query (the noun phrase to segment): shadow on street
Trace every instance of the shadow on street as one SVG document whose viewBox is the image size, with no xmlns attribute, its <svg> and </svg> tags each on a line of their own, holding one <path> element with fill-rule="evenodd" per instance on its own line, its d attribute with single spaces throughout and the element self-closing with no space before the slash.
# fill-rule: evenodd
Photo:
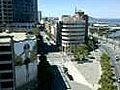
<svg viewBox="0 0 120 90">
<path fill-rule="evenodd" d="M 45 56 L 41 56 L 39 57 L 40 61 L 38 67 L 38 86 L 36 90 L 66 90 L 66 88 L 67 88 L 62 76 L 57 66 L 55 65 L 50 65 L 48 61 L 47 62 L 47 57 Z"/>
<path fill-rule="evenodd" d="M 55 64 L 53 67 L 52 65 L 52 69 L 54 74 L 52 85 L 52 90 L 67 90 L 67 87 L 63 79 L 63 78 L 60 73 L 57 66 Z"/>
</svg>

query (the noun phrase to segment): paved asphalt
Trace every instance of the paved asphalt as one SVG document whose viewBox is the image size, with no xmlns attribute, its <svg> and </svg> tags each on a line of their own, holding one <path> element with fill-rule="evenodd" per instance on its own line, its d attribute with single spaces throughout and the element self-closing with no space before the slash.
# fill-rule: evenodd
<svg viewBox="0 0 120 90">
<path fill-rule="evenodd" d="M 117 80 L 119 76 L 120 78 L 120 64 L 116 61 L 115 54 L 116 54 L 114 50 L 113 51 L 112 47 L 110 48 L 108 44 L 106 44 L 105 40 L 106 42 L 106 40 L 110 42 L 111 44 L 111 42 L 115 44 L 117 43 L 115 41 L 111 39 L 107 39 L 100 36 L 95 35 L 93 36 L 97 38 L 101 41 L 105 43 L 101 43 L 100 46 L 101 46 L 100 49 L 102 49 L 103 52 L 107 52 L 109 55 L 111 59 L 112 67 L 113 65 L 114 69 L 115 75 Z M 118 90 L 120 90 L 120 83 L 117 83 L 118 87 Z M 119 45 L 119 44 L 118 43 L 118 45 Z M 114 47 L 113 46 L 113 48 L 114 48 Z"/>
<path fill-rule="evenodd" d="M 105 50 L 105 53 L 106 51 L 109 55 L 111 59 L 112 66 L 114 67 L 115 74 L 116 76 L 116 80 L 119 76 L 120 78 L 120 66 L 116 60 L 115 55 L 115 53 L 111 48 L 104 44 L 101 44 L 101 48 Z M 120 90 L 120 83 L 118 83 L 118 90 Z"/>
</svg>

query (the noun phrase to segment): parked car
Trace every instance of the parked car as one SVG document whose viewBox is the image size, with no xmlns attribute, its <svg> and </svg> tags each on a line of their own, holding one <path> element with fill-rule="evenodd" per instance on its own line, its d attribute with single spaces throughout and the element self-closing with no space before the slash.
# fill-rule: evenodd
<svg viewBox="0 0 120 90">
<path fill-rule="evenodd" d="M 119 56 L 115 56 L 116 61 L 119 61 L 120 60 Z"/>
<path fill-rule="evenodd" d="M 120 58 L 116 58 L 116 61 L 119 61 L 120 59 Z"/>
<path fill-rule="evenodd" d="M 111 65 L 111 68 L 114 68 L 114 65 Z"/>
<path fill-rule="evenodd" d="M 88 58 L 93 59 L 94 59 L 96 58 L 92 56 L 88 56 Z"/>
<path fill-rule="evenodd" d="M 87 62 L 91 63 L 94 61 L 90 60 Z"/>
<path fill-rule="evenodd" d="M 119 84 L 120 82 L 120 78 L 119 76 L 117 81 L 118 81 Z"/>
<path fill-rule="evenodd" d="M 72 81 L 74 80 L 73 76 L 68 73 L 67 74 L 68 78 Z"/>
</svg>

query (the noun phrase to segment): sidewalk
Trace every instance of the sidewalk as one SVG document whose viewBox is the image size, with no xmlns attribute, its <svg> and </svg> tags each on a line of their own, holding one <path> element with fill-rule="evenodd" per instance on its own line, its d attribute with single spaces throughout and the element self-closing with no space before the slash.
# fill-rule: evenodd
<svg viewBox="0 0 120 90">
<path fill-rule="evenodd" d="M 89 87 L 90 88 L 92 88 L 92 85 L 89 83 L 88 82 L 85 78 L 81 73 L 80 71 L 79 73 L 79 71 L 71 61 L 67 62 L 66 61 L 65 65 L 68 69 L 69 73 L 73 76 L 75 82 L 78 83 L 82 84 Z"/>
<path fill-rule="evenodd" d="M 68 68 L 68 72 L 71 76 L 72 74 L 73 79 L 74 79 L 73 81 L 69 79 L 67 75 L 64 73 L 67 78 L 68 81 L 71 87 L 71 89 L 69 90 L 97 90 L 99 86 L 98 84 L 99 78 L 100 80 L 101 71 L 101 67 L 99 62 L 101 54 L 100 50 L 95 51 L 97 52 L 91 52 L 91 56 L 93 56 L 97 59 L 92 59 L 90 60 L 94 62 L 90 62 L 92 63 L 88 62 L 83 64 L 79 64 L 76 62 L 71 62 L 71 57 L 66 55 L 66 54 L 60 52 L 58 53 L 50 53 L 48 56 L 48 60 L 51 64 L 60 66 L 62 68 L 64 66 Z"/>
<path fill-rule="evenodd" d="M 76 85 L 80 85 L 79 87 L 82 87 L 80 90 L 93 90 L 97 90 L 99 86 L 98 83 L 99 80 L 102 72 L 101 71 L 101 67 L 99 62 L 101 53 L 99 49 L 97 52 L 93 52 L 90 54 L 95 55 L 93 56 L 97 59 L 91 59 L 94 61 L 91 63 L 77 64 L 77 62 L 71 62 L 69 57 L 67 57 L 67 58 L 69 62 L 66 62 L 65 65 L 68 69 L 69 73 L 73 76 L 74 80 L 75 81 L 70 82 L 71 85 L 74 83 L 76 83 Z M 74 86 L 70 86 L 74 88 L 71 90 L 78 90 L 80 89 L 77 89 L 78 86 L 75 88 L 75 86 Z M 84 86 L 89 87 L 86 89 L 84 87 Z"/>
<path fill-rule="evenodd" d="M 30 81 L 30 82 L 16 89 L 17 90 L 36 90 L 37 86 L 35 85 L 37 85 L 37 81 Z"/>
</svg>

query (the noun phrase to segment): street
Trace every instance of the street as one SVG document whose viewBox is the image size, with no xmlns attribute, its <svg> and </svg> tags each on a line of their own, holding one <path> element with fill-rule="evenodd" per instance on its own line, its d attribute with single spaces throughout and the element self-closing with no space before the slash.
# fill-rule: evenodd
<svg viewBox="0 0 120 90">
<path fill-rule="evenodd" d="M 111 59 L 111 63 L 114 68 L 113 69 L 114 72 L 116 77 L 115 80 L 116 78 L 117 87 L 118 85 L 118 90 L 120 90 L 120 83 L 117 82 L 117 80 L 120 75 L 120 69 L 119 71 L 120 67 L 120 64 L 116 61 L 115 54 L 116 54 L 113 49 L 114 48 L 110 47 L 110 44 L 106 43 L 102 44 L 104 43 L 99 44 L 102 45 L 100 47 L 102 51 L 108 54 Z"/>
<path fill-rule="evenodd" d="M 119 53 L 120 50 L 119 45 L 119 41 L 117 41 L 113 39 L 103 37 L 99 36 L 96 34 L 94 34 L 93 37 L 95 37 L 99 39 L 101 43 L 100 42 L 100 47 L 99 47 L 101 51 L 108 54 L 111 59 L 111 63 L 114 68 L 113 67 L 114 74 L 115 72 L 115 77 L 118 88 L 118 90 L 120 90 L 120 82 L 119 84 L 117 80 L 119 79 L 117 78 L 120 77 L 120 61 L 116 61 L 116 56 L 117 54 L 120 58 L 119 54 L 120 56 L 120 51 Z"/>
<path fill-rule="evenodd" d="M 59 51 L 56 52 L 55 48 L 54 46 L 54 51 L 52 47 L 51 49 L 49 48 L 53 45 L 50 42 L 50 40 L 46 40 L 47 35 L 43 32 L 42 33 L 44 41 L 45 42 L 47 43 L 47 49 L 45 49 L 49 52 L 45 55 L 47 55 L 47 60 L 51 65 L 55 65 L 59 67 L 61 75 L 62 75 L 65 81 L 65 84 L 69 87 L 67 88 L 71 87 L 71 90 L 97 90 L 99 86 L 98 82 L 100 78 L 101 73 L 101 69 L 100 64 L 99 62 L 101 53 L 100 50 L 97 50 L 97 52 L 93 51 L 92 53 L 91 51 L 91 56 L 95 57 L 95 59 L 93 59 L 89 60 L 93 62 L 89 63 L 91 62 L 87 62 L 83 64 L 79 64 L 76 62 L 71 61 L 71 56 L 68 56 L 66 53 Z M 62 72 L 64 72 L 63 67 L 66 67 L 68 70 L 69 75 L 73 78 L 73 80 L 69 80 L 71 79 L 64 73 Z"/>
</svg>

